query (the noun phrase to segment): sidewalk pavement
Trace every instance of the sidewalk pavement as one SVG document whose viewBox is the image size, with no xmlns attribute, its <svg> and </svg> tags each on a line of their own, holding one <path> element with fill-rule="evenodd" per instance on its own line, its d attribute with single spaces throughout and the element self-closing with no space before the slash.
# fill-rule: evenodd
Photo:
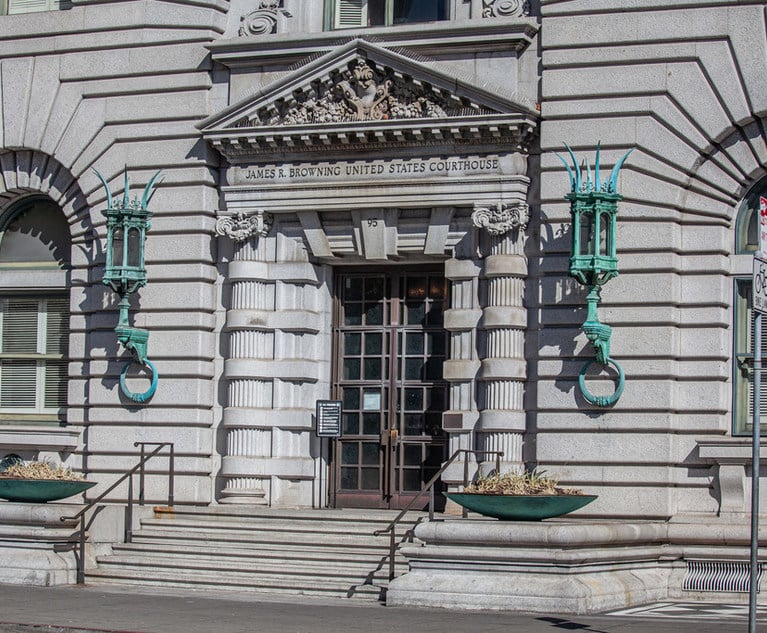
<svg viewBox="0 0 767 633">
<path fill-rule="evenodd" d="M 175 591 L 146 587 L 79 586 L 42 588 L 0 585 L 0 633 L 349 633 L 471 633 L 560 633 L 564 631 L 581 631 L 585 633 L 740 633 L 747 631 L 747 607 L 704 604 L 671 605 L 629 610 L 629 615 L 571 616 L 559 615 L 526 615 L 509 612 L 476 612 L 390 607 L 351 600 L 321 599 L 299 596 L 179 590 Z M 760 612 L 760 626 L 767 626 L 767 611 Z"/>
</svg>

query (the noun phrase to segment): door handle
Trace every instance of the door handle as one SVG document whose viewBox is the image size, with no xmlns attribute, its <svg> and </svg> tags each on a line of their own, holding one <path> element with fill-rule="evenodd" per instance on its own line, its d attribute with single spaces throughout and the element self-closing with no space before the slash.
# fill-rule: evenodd
<svg viewBox="0 0 767 633">
<path fill-rule="evenodd" d="M 392 448 L 393 449 L 397 447 L 399 440 L 398 435 L 398 429 L 390 429 L 389 434 L 389 442 Z"/>
</svg>

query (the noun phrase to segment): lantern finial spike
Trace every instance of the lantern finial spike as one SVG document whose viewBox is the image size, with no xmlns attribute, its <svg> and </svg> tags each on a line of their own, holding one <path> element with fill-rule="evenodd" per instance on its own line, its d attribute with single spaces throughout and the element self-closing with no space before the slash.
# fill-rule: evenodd
<svg viewBox="0 0 767 633">
<path fill-rule="evenodd" d="M 613 193 L 617 193 L 617 180 L 618 174 L 623 164 L 627 158 L 635 148 L 632 148 L 627 151 L 614 167 L 611 174 L 608 186 L 608 192 Z"/>
<path fill-rule="evenodd" d="M 106 180 L 100 172 L 94 168 L 93 171 L 101 181 L 105 189 L 107 196 L 107 208 L 109 209 L 113 208 L 113 199 L 111 191 L 109 186 Z"/>
<path fill-rule="evenodd" d="M 596 151 L 595 164 L 595 174 L 594 191 L 601 191 L 600 172 L 600 148 L 601 142 L 598 142 Z"/>
<path fill-rule="evenodd" d="M 592 172 L 590 164 L 587 157 L 585 160 L 586 170 L 587 172 L 586 191 L 592 191 L 594 186 L 592 176 Z"/>
<path fill-rule="evenodd" d="M 562 156 L 556 153 L 555 154 L 560 160 L 563 164 L 567 170 L 570 182 L 571 191 L 576 191 L 575 175 L 574 175 L 573 171 Z"/>
<path fill-rule="evenodd" d="M 150 179 L 145 188 L 143 193 L 142 200 L 142 209 L 146 209 L 150 200 L 154 193 L 154 188 L 162 181 L 163 177 L 160 177 L 161 171 L 162 170 L 158 170 Z"/>
<path fill-rule="evenodd" d="M 569 153 L 573 162 L 574 172 L 575 173 L 573 191 L 576 192 L 580 190 L 582 185 L 582 176 L 581 169 L 579 165 L 576 157 L 572 149 L 569 145 L 565 144 L 565 146 Z"/>
<path fill-rule="evenodd" d="M 130 181 L 128 175 L 127 169 L 127 165 L 125 165 L 124 174 L 124 191 L 123 204 L 124 208 L 128 208 L 130 201 Z"/>
</svg>

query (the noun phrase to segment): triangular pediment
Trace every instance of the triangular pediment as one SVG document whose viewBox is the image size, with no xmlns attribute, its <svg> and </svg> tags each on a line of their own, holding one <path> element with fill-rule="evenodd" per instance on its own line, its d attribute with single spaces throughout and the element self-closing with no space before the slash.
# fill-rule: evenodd
<svg viewBox="0 0 767 633">
<path fill-rule="evenodd" d="M 537 118 L 534 108 L 518 99 L 468 82 L 435 69 L 431 63 L 357 39 L 307 63 L 272 85 L 207 119 L 199 125 L 204 137 L 230 159 L 282 150 L 301 153 L 316 151 L 342 151 L 358 145 L 398 145 L 456 142 L 476 143 L 512 140 L 517 146 L 530 136 Z"/>
</svg>

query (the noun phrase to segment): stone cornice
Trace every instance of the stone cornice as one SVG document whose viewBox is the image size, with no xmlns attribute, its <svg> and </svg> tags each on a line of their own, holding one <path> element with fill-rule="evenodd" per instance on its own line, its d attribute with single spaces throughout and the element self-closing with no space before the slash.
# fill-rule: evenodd
<svg viewBox="0 0 767 633">
<path fill-rule="evenodd" d="M 203 136 L 234 164 L 261 155 L 273 158 L 276 150 L 296 155 L 321 153 L 340 155 L 386 148 L 392 150 L 418 147 L 426 155 L 430 146 L 436 148 L 459 145 L 462 149 L 481 153 L 483 147 L 492 152 L 500 145 L 510 150 L 526 149 L 537 126 L 534 116 L 521 113 L 464 117 L 433 120 L 429 119 L 397 120 L 370 122 L 347 122 L 335 124 L 310 124 L 298 126 L 281 126 L 233 128 L 206 131 Z"/>
<path fill-rule="evenodd" d="M 539 29 L 538 21 L 532 18 L 497 18 L 492 20 L 482 20 L 468 22 L 373 28 L 356 31 L 331 31 L 319 33 L 294 33 L 276 34 L 254 38 L 235 38 L 216 41 L 208 46 L 214 60 L 230 68 L 245 67 L 266 62 L 285 64 L 293 64 L 320 51 L 326 52 L 346 42 L 359 38 L 374 41 L 380 45 L 401 47 L 420 54 L 437 56 L 460 51 L 485 52 L 524 50 L 531 44 Z"/>
</svg>

